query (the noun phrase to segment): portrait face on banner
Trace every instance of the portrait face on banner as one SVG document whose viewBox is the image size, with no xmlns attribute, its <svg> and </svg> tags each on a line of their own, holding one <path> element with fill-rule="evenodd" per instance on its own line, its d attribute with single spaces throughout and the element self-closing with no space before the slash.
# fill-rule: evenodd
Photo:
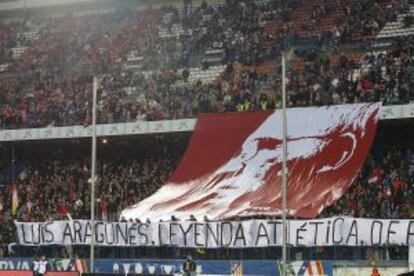
<svg viewBox="0 0 414 276">
<path fill-rule="evenodd" d="M 173 175 L 169 182 L 150 198 L 125 210 L 122 216 L 147 215 L 154 219 L 170 217 L 173 213 L 177 218 L 186 219 L 192 214 L 198 219 L 207 214 L 210 218 L 221 219 L 243 216 L 267 215 L 278 216 L 282 214 L 282 173 L 283 145 L 282 112 L 277 110 L 271 113 L 266 113 L 251 120 L 248 115 L 255 116 L 254 113 L 242 113 L 240 122 L 248 129 L 241 135 L 234 114 L 230 117 L 223 114 L 224 118 L 215 118 L 216 127 L 209 126 L 207 131 L 201 126 L 195 130 L 194 138 L 203 142 L 192 142 L 182 163 L 176 172 L 179 176 Z M 288 126 L 287 131 L 287 186 L 289 215 L 307 218 L 314 217 L 340 197 L 352 183 L 362 165 L 375 134 L 380 105 L 374 104 L 366 105 L 348 105 L 314 108 L 296 108 L 288 110 L 287 115 Z M 187 178 L 183 172 L 183 166 L 188 172 L 199 164 L 211 168 L 203 172 L 191 173 Z M 206 155 L 201 163 L 199 156 L 208 151 L 221 155 L 221 159 Z M 199 117 L 198 124 L 202 124 L 212 116 Z M 231 147 L 233 151 L 226 151 L 225 146 Z M 217 147 L 224 149 L 220 152 L 215 151 Z M 227 132 L 227 135 L 220 134 L 216 132 Z M 217 134 L 220 139 L 213 139 Z M 235 133 L 230 131 L 235 127 Z"/>
</svg>

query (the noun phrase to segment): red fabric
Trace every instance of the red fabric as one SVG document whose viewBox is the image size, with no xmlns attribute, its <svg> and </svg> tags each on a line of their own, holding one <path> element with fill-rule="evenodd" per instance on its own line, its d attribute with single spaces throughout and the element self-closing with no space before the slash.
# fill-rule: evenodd
<svg viewBox="0 0 414 276">
<path fill-rule="evenodd" d="M 382 182 L 383 178 L 383 170 L 379 167 L 375 167 L 377 168 L 374 168 L 368 180 L 369 183 L 375 183 Z"/>
<path fill-rule="evenodd" d="M 166 219 L 173 214 L 180 219 L 187 219 L 191 215 L 201 219 L 205 215 L 215 219 L 226 219 L 234 217 L 247 217 L 261 215 L 281 216 L 282 212 L 282 181 L 281 177 L 282 143 L 281 110 L 271 112 L 252 112 L 203 115 L 199 116 L 192 139 L 181 163 L 167 183 L 156 193 L 142 202 L 123 211 L 120 217 L 157 220 Z M 379 112 L 379 104 L 359 104 L 314 108 L 294 108 L 288 110 L 288 181 L 287 185 L 288 203 L 291 217 L 314 218 L 326 207 L 332 204 L 344 194 L 358 174 L 375 135 Z"/>
<path fill-rule="evenodd" d="M 355 211 L 357 207 L 356 201 L 352 200 L 350 200 L 348 204 L 348 210 L 352 216 L 354 213 L 355 215 Z"/>
<path fill-rule="evenodd" d="M 58 204 L 57 210 L 59 214 L 63 215 L 67 215 L 68 211 L 68 209 L 66 203 L 62 202 Z"/>
<path fill-rule="evenodd" d="M 229 158 L 240 150 L 240 146 L 237 142 L 246 139 L 250 133 L 256 129 L 258 124 L 264 121 L 272 112 L 252 112 L 249 113 L 206 114 L 199 116 L 197 125 L 192 138 L 180 165 L 176 170 L 170 180 L 170 182 L 184 182 L 205 174 L 217 168 Z M 217 143 L 213 141 L 224 141 L 230 139 L 229 143 Z M 191 165 L 192 164 L 197 164 L 197 166 Z M 235 140 L 235 143 L 230 142 Z"/>
<path fill-rule="evenodd" d="M 76 201 L 77 197 L 76 190 L 76 186 L 74 182 L 70 182 L 69 185 L 69 194 L 70 198 L 72 201 Z"/>
<path fill-rule="evenodd" d="M 399 191 L 403 191 L 406 187 L 406 182 L 403 182 L 405 181 L 399 179 L 395 179 L 392 183 L 393 189 L 394 194 L 398 193 Z"/>
<path fill-rule="evenodd" d="M 109 203 L 107 198 L 106 197 L 102 200 L 101 205 L 101 216 L 103 221 L 107 221 L 108 219 L 108 211 Z"/>
<path fill-rule="evenodd" d="M 229 89 L 229 94 L 232 96 L 238 96 L 240 93 L 240 89 L 236 86 L 233 87 Z"/>
</svg>

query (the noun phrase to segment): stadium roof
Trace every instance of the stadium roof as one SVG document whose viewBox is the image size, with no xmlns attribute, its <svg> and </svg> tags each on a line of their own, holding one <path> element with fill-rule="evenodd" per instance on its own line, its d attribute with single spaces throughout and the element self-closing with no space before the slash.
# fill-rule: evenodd
<svg viewBox="0 0 414 276">
<path fill-rule="evenodd" d="M 42 7 L 59 5 L 68 4 L 76 4 L 78 3 L 93 2 L 97 0 L 0 0 L 0 10 L 10 10 L 28 8 L 35 8 Z"/>
</svg>

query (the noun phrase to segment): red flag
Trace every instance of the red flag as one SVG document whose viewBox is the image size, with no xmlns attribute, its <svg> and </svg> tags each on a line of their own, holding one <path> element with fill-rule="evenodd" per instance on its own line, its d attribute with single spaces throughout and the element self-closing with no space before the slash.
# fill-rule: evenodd
<svg viewBox="0 0 414 276">
<path fill-rule="evenodd" d="M 272 112 L 256 112 L 213 114 L 199 116 L 191 142 L 181 163 L 167 183 L 154 194 L 143 201 L 124 210 L 120 216 L 129 219 L 150 219 L 154 221 L 169 219 L 172 214 L 179 219 L 187 219 L 192 215 L 201 220 L 206 215 L 210 218 L 218 220 L 236 217 L 248 217 L 260 215 L 282 216 L 282 189 L 281 172 L 283 155 L 282 146 L 282 113 L 280 109 Z M 343 195 L 357 176 L 362 166 L 375 134 L 380 112 L 380 104 L 356 104 L 305 108 L 292 108 L 287 111 L 288 129 L 287 142 L 288 152 L 287 161 L 288 175 L 287 190 L 289 215 L 302 218 L 313 218 Z"/>
<path fill-rule="evenodd" d="M 374 168 L 369 178 L 368 179 L 368 183 L 376 183 L 382 181 L 383 177 L 383 170 L 379 167 L 375 167 L 377 168 Z"/>
</svg>

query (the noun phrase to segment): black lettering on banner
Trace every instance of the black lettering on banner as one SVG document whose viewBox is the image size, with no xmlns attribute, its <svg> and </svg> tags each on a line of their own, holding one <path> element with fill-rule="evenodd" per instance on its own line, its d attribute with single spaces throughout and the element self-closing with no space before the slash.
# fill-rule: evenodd
<svg viewBox="0 0 414 276">
<path fill-rule="evenodd" d="M 340 224 L 343 224 L 344 220 L 343 218 L 335 218 L 333 222 L 332 223 L 332 243 L 335 244 L 341 244 L 343 240 L 342 235 L 341 238 L 339 241 L 336 241 L 335 237 L 336 229 L 336 225 L 338 221 L 339 221 L 343 222 Z M 329 228 L 329 223 L 328 226 Z"/>
<path fill-rule="evenodd" d="M 305 232 L 308 230 L 305 228 L 307 224 L 306 222 L 303 224 L 298 228 L 297 227 L 296 234 L 296 246 L 299 246 L 299 241 L 303 239 L 303 238 L 304 237 L 300 236 L 300 232 Z M 303 245 L 302 243 L 301 245 Z"/>
<path fill-rule="evenodd" d="M 267 239 L 267 245 L 271 244 L 270 243 L 270 242 L 266 227 L 264 225 L 261 221 L 258 228 L 258 233 L 256 239 L 255 245 L 257 246 L 260 239 L 264 237 Z"/>
<path fill-rule="evenodd" d="M 390 238 L 391 234 L 396 234 L 396 232 L 392 230 L 391 229 L 392 225 L 395 224 L 400 224 L 400 221 L 395 220 L 391 220 L 389 223 L 387 231 L 387 238 L 386 243 L 389 244 L 390 244 Z"/>
<path fill-rule="evenodd" d="M 219 238 L 220 230 L 219 232 L 220 226 L 218 223 L 214 223 L 215 227 L 216 225 L 215 233 L 213 230 L 211 226 L 212 223 L 208 223 L 208 222 L 204 225 L 206 225 L 206 246 L 209 246 L 208 241 L 209 243 L 209 235 L 211 234 L 215 243 L 214 246 L 219 246 L 220 243 Z"/>
<path fill-rule="evenodd" d="M 95 225 L 95 242 L 98 244 L 104 244 L 105 240 L 104 233 L 101 229 L 100 231 L 101 226 L 104 226 L 104 222 L 96 222 Z"/>
<path fill-rule="evenodd" d="M 72 230 L 71 230 L 72 228 L 70 224 L 71 224 L 70 222 L 66 222 L 64 228 L 62 239 L 63 239 L 62 244 L 73 244 L 73 239 Z M 70 242 L 66 242 L 67 237 L 68 238 L 70 239 Z"/>
<path fill-rule="evenodd" d="M 382 242 L 382 235 L 383 225 L 382 221 L 378 220 L 373 220 L 371 226 L 371 245 L 380 245 Z M 377 242 L 374 242 L 374 231 L 375 225 L 378 225 L 379 227 L 378 235 L 379 237 Z"/>
<path fill-rule="evenodd" d="M 178 245 L 173 243 L 173 236 L 176 236 L 176 232 L 173 231 L 173 226 L 179 227 L 178 223 L 174 222 L 170 222 L 169 227 L 169 245 Z"/>
<path fill-rule="evenodd" d="M 200 223 L 196 222 L 195 224 L 194 222 L 194 245 L 198 247 L 204 247 L 204 244 L 199 239 L 200 236 L 202 236 L 203 224 L 204 223 Z"/>
<path fill-rule="evenodd" d="M 187 230 L 184 230 L 183 226 L 181 225 L 183 224 L 179 224 L 181 230 L 183 234 L 184 240 L 184 244 L 186 247 L 187 243 L 187 236 L 191 230 L 193 226 L 193 224 L 189 224 L 189 228 L 188 226 Z"/>
<path fill-rule="evenodd" d="M 44 243 L 44 225 L 43 223 L 39 225 L 39 231 L 40 229 L 39 235 L 40 243 Z"/>
<path fill-rule="evenodd" d="M 38 225 L 40 224 L 36 224 L 37 228 L 37 233 L 35 233 L 35 224 L 31 223 L 33 224 L 30 224 L 31 229 L 32 243 L 35 244 L 40 244 L 40 238 L 39 227 Z M 37 236 L 38 238 L 36 239 L 35 237 Z"/>
<path fill-rule="evenodd" d="M 412 245 L 414 244 L 414 242 L 412 243 L 410 243 L 410 237 L 413 236 L 414 236 L 414 232 L 412 231 L 411 230 L 412 227 L 410 226 L 414 225 L 414 221 L 412 221 L 410 220 L 408 224 L 407 232 L 406 243 L 407 246 Z"/>
<path fill-rule="evenodd" d="M 41 225 L 41 242 L 42 244 L 46 244 L 47 242 L 45 240 L 45 234 L 46 236 L 45 229 L 45 224 L 47 223 L 43 222 Z"/>
<path fill-rule="evenodd" d="M 272 239 L 273 237 L 272 245 L 277 245 L 277 227 L 278 225 L 282 225 L 282 222 L 278 221 L 271 221 L 266 223 L 272 225 Z"/>
<path fill-rule="evenodd" d="M 312 221 L 308 223 L 311 225 L 315 225 L 314 236 L 313 246 L 314 245 L 318 244 L 317 243 L 319 230 L 319 225 L 324 224 L 324 222 L 318 221 Z"/>
<path fill-rule="evenodd" d="M 31 244 L 32 242 L 26 239 L 26 229 L 25 231 L 26 227 L 25 228 L 26 224 L 20 224 L 20 226 L 23 238 L 24 244 Z"/>
<path fill-rule="evenodd" d="M 220 233 L 220 245 L 224 247 L 227 247 L 231 245 L 232 241 L 232 237 L 233 233 L 232 224 L 229 222 L 221 222 L 220 225 L 221 230 Z M 230 235 L 230 237 L 226 244 L 225 242 L 224 233 L 226 233 L 225 228 L 226 224 L 229 228 L 229 231 L 226 232 Z"/>
<path fill-rule="evenodd" d="M 44 234 L 44 227 L 45 223 L 40 223 L 39 226 L 39 236 L 40 242 L 41 244 L 45 243 Z"/>
<path fill-rule="evenodd" d="M 353 237 L 355 238 L 355 245 L 358 245 L 358 230 L 357 221 L 355 220 L 353 220 L 351 224 L 350 230 L 347 238 L 346 243 L 348 246 L 350 238 Z"/>
<path fill-rule="evenodd" d="M 123 223 L 116 223 L 115 226 L 115 230 L 116 244 L 122 245 L 122 244 L 128 245 L 127 244 L 131 241 L 131 237 L 129 237 L 129 233 L 132 232 L 128 230 L 129 226 L 128 223 Z M 136 226 L 136 224 L 135 223 L 131 226 L 134 230 Z M 122 241 L 121 240 L 122 237 Z"/>
<path fill-rule="evenodd" d="M 240 240 L 243 242 L 243 246 L 246 246 L 246 241 L 244 233 L 244 231 L 242 223 L 239 223 L 236 230 L 235 237 L 233 244 L 234 246 L 237 245 L 237 241 Z"/>
<path fill-rule="evenodd" d="M 148 245 L 149 240 L 148 237 L 148 236 L 145 231 L 142 231 L 143 226 L 144 228 L 148 228 L 149 226 L 149 225 L 145 223 L 140 223 L 142 224 L 139 224 L 138 228 L 138 232 L 139 236 L 143 236 L 144 237 L 144 241 L 143 245 L 141 242 L 140 244 L 145 246 Z"/>
<path fill-rule="evenodd" d="M 162 233 L 162 223 L 159 223 L 158 226 L 159 244 L 160 246 L 167 245 L 166 243 L 163 243 L 162 236 L 163 236 Z"/>
<path fill-rule="evenodd" d="M 280 241 L 281 227 L 282 223 L 278 221 L 262 221 L 258 220 L 251 224 L 252 229 L 244 229 L 244 224 L 239 222 L 181 223 L 169 222 L 169 229 L 165 223 L 158 224 L 159 241 L 152 241 L 152 232 L 156 236 L 156 223 L 153 228 L 149 224 L 139 223 L 115 223 L 95 222 L 95 240 L 96 244 L 146 246 L 156 242 L 160 245 L 175 245 L 203 247 L 215 247 L 277 245 Z M 292 241 L 294 246 L 301 246 L 305 245 L 316 246 L 325 240 L 327 245 L 362 245 L 363 239 L 359 237 L 359 227 L 361 227 L 364 220 L 338 217 L 333 219 L 304 221 L 292 230 L 291 235 L 296 234 L 296 238 Z M 67 221 L 36 223 L 16 223 L 20 243 L 24 245 L 53 244 L 88 244 L 92 233 L 91 222 L 81 220 L 77 221 Z M 414 220 L 371 220 L 370 236 L 367 242 L 371 245 L 414 244 Z M 406 231 L 406 241 L 400 239 L 400 231 Z M 246 237 L 246 235 L 252 234 L 252 244 L 248 243 L 250 236 Z M 253 236 L 257 237 L 253 245 Z"/>
<path fill-rule="evenodd" d="M 114 230 L 113 223 L 105 223 L 105 240 L 106 244 L 112 245 L 112 243 L 113 245 L 115 241 L 114 238 Z M 109 232 L 108 228 L 110 225 L 111 229 Z M 112 236 L 112 240 L 110 240 L 110 236 Z"/>
<path fill-rule="evenodd" d="M 83 237 L 83 241 L 81 242 L 85 243 L 86 243 L 86 242 L 88 238 L 90 239 L 92 235 L 92 229 L 91 222 L 89 221 L 87 221 L 85 227 L 85 231 Z M 95 236 L 95 240 L 96 242 L 96 238 Z M 95 231 L 94 235 L 96 233 Z"/>
<path fill-rule="evenodd" d="M 132 223 L 130 226 L 129 224 L 125 222 L 122 222 L 117 224 L 117 228 L 119 227 L 120 229 L 121 225 L 125 227 L 126 235 L 126 239 L 124 240 L 124 244 L 127 245 L 136 245 L 138 244 L 136 240 L 137 238 L 135 231 L 137 231 L 137 225 L 136 223 Z M 119 243 L 120 243 L 119 237 L 118 239 L 117 239 Z M 121 244 L 119 244 L 119 245 L 123 245 Z M 118 230 L 117 231 L 118 233 Z"/>
<path fill-rule="evenodd" d="M 53 243 L 54 239 L 54 234 L 49 228 L 50 225 L 54 223 L 52 222 L 47 222 L 44 227 L 45 235 L 46 233 L 45 242 L 48 243 Z M 47 236 L 51 237 L 48 240 Z"/>
<path fill-rule="evenodd" d="M 327 244 L 331 243 L 329 241 L 330 234 L 330 230 L 331 222 L 329 219 L 327 225 L 326 236 L 325 243 Z"/>
<path fill-rule="evenodd" d="M 81 232 L 82 226 L 80 222 L 78 221 L 73 221 L 74 233 L 74 239 L 76 244 L 80 242 L 82 242 Z"/>
</svg>

